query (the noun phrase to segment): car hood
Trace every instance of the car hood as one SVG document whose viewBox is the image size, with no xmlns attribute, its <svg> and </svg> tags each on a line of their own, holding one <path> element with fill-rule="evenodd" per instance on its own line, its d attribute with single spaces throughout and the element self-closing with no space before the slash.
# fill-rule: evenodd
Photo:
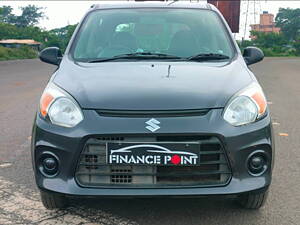
<svg viewBox="0 0 300 225">
<path fill-rule="evenodd" d="M 219 108 L 224 107 L 232 95 L 252 82 L 252 79 L 243 63 L 236 60 L 230 63 L 176 62 L 110 62 L 90 64 L 86 63 L 74 64 L 76 63 L 64 59 L 53 80 L 53 82 L 65 90 L 75 98 L 83 109 L 132 110 L 175 110 L 196 109 Z"/>
</svg>

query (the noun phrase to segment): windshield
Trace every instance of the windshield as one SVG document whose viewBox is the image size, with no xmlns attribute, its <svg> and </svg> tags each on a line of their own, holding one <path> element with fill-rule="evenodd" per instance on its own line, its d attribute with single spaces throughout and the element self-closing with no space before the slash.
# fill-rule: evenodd
<svg viewBox="0 0 300 225">
<path fill-rule="evenodd" d="M 80 61 L 87 62 L 100 59 L 106 59 L 126 54 L 135 54 L 135 60 L 139 54 L 135 53 L 166 54 L 172 56 L 186 58 L 201 54 L 216 54 L 232 57 L 234 53 L 230 40 L 222 22 L 218 15 L 214 12 L 209 10 L 187 9 L 111 9 L 107 10 L 98 10 L 89 14 L 81 28 L 72 47 L 73 56 L 75 60 Z M 172 57 L 163 57 L 171 61 Z"/>
</svg>

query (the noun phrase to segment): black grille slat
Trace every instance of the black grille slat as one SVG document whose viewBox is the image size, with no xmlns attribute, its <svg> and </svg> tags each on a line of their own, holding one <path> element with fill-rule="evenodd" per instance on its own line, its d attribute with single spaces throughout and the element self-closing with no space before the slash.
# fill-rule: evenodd
<svg viewBox="0 0 300 225">
<path fill-rule="evenodd" d="M 108 186 L 115 187 L 119 186 L 134 187 L 149 187 L 186 186 L 217 186 L 227 184 L 231 177 L 231 171 L 223 146 L 218 138 L 209 136 L 162 136 L 153 137 L 136 137 L 132 136 L 128 137 L 121 136 L 111 137 L 107 136 L 92 138 L 88 140 L 80 157 L 75 175 L 77 181 L 81 186 L 88 187 L 103 187 Z M 170 142 L 175 144 L 178 143 L 193 143 L 199 144 L 199 150 L 200 160 L 199 164 L 191 166 L 157 165 L 110 165 L 106 164 L 106 144 L 112 142 L 117 143 L 147 143 L 147 141 L 154 143 L 161 144 Z"/>
<path fill-rule="evenodd" d="M 80 155 L 85 156 L 89 156 L 93 155 L 98 156 L 106 156 L 106 154 L 102 154 L 88 153 L 83 153 Z"/>
<path fill-rule="evenodd" d="M 201 150 L 200 155 L 206 155 L 219 154 L 223 154 L 223 152 L 221 151 L 202 151 Z"/>
<path fill-rule="evenodd" d="M 176 173 L 178 174 L 170 173 L 165 174 L 161 173 L 124 173 L 118 172 L 116 173 L 112 172 L 108 173 L 90 172 L 80 172 L 76 174 L 78 175 L 89 175 L 106 176 L 121 175 L 126 176 L 124 175 L 139 176 L 195 176 L 200 175 L 219 174 L 229 174 L 232 172 L 228 171 L 213 171 L 211 172 L 203 172 L 185 173 Z"/>
</svg>

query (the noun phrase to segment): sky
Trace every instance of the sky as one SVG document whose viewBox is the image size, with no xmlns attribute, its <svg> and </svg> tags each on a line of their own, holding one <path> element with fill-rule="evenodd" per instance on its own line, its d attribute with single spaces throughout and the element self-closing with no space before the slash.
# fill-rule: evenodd
<svg viewBox="0 0 300 225">
<path fill-rule="evenodd" d="M 48 18 L 41 20 L 38 26 L 48 30 L 55 28 L 61 27 L 65 26 L 69 24 L 74 24 L 79 22 L 85 13 L 92 4 L 101 3 L 101 1 L 45 1 L 14 1 L 10 0 L 6 1 L 0 0 L 0 6 L 7 5 L 14 7 L 14 13 L 18 15 L 22 11 L 18 8 L 29 4 L 33 4 L 40 7 L 45 7 L 44 11 Z M 235 35 L 238 40 L 245 36 L 247 40 L 249 36 L 249 24 L 258 23 L 259 21 L 259 14 L 263 11 L 268 11 L 268 12 L 276 15 L 280 7 L 287 8 L 287 7 L 294 8 L 300 8 L 300 1 L 284 0 L 285 1 L 275 0 L 242 0 L 241 6 L 240 29 L 240 33 Z M 248 8 L 248 12 L 247 25 L 246 22 L 246 17 L 247 7 Z M 246 33 L 244 31 L 246 26 Z M 206 0 L 199 0 L 204 1 Z"/>
</svg>

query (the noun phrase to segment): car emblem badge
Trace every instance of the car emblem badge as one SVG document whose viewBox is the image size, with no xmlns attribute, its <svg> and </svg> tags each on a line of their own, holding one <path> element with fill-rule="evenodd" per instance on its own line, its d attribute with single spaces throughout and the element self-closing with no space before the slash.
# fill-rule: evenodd
<svg viewBox="0 0 300 225">
<path fill-rule="evenodd" d="M 159 128 L 160 130 L 160 126 L 157 125 L 161 123 L 157 120 L 153 118 L 151 119 L 146 122 L 145 123 L 150 126 L 146 126 L 146 128 L 152 132 L 154 132 L 158 130 Z"/>
</svg>

